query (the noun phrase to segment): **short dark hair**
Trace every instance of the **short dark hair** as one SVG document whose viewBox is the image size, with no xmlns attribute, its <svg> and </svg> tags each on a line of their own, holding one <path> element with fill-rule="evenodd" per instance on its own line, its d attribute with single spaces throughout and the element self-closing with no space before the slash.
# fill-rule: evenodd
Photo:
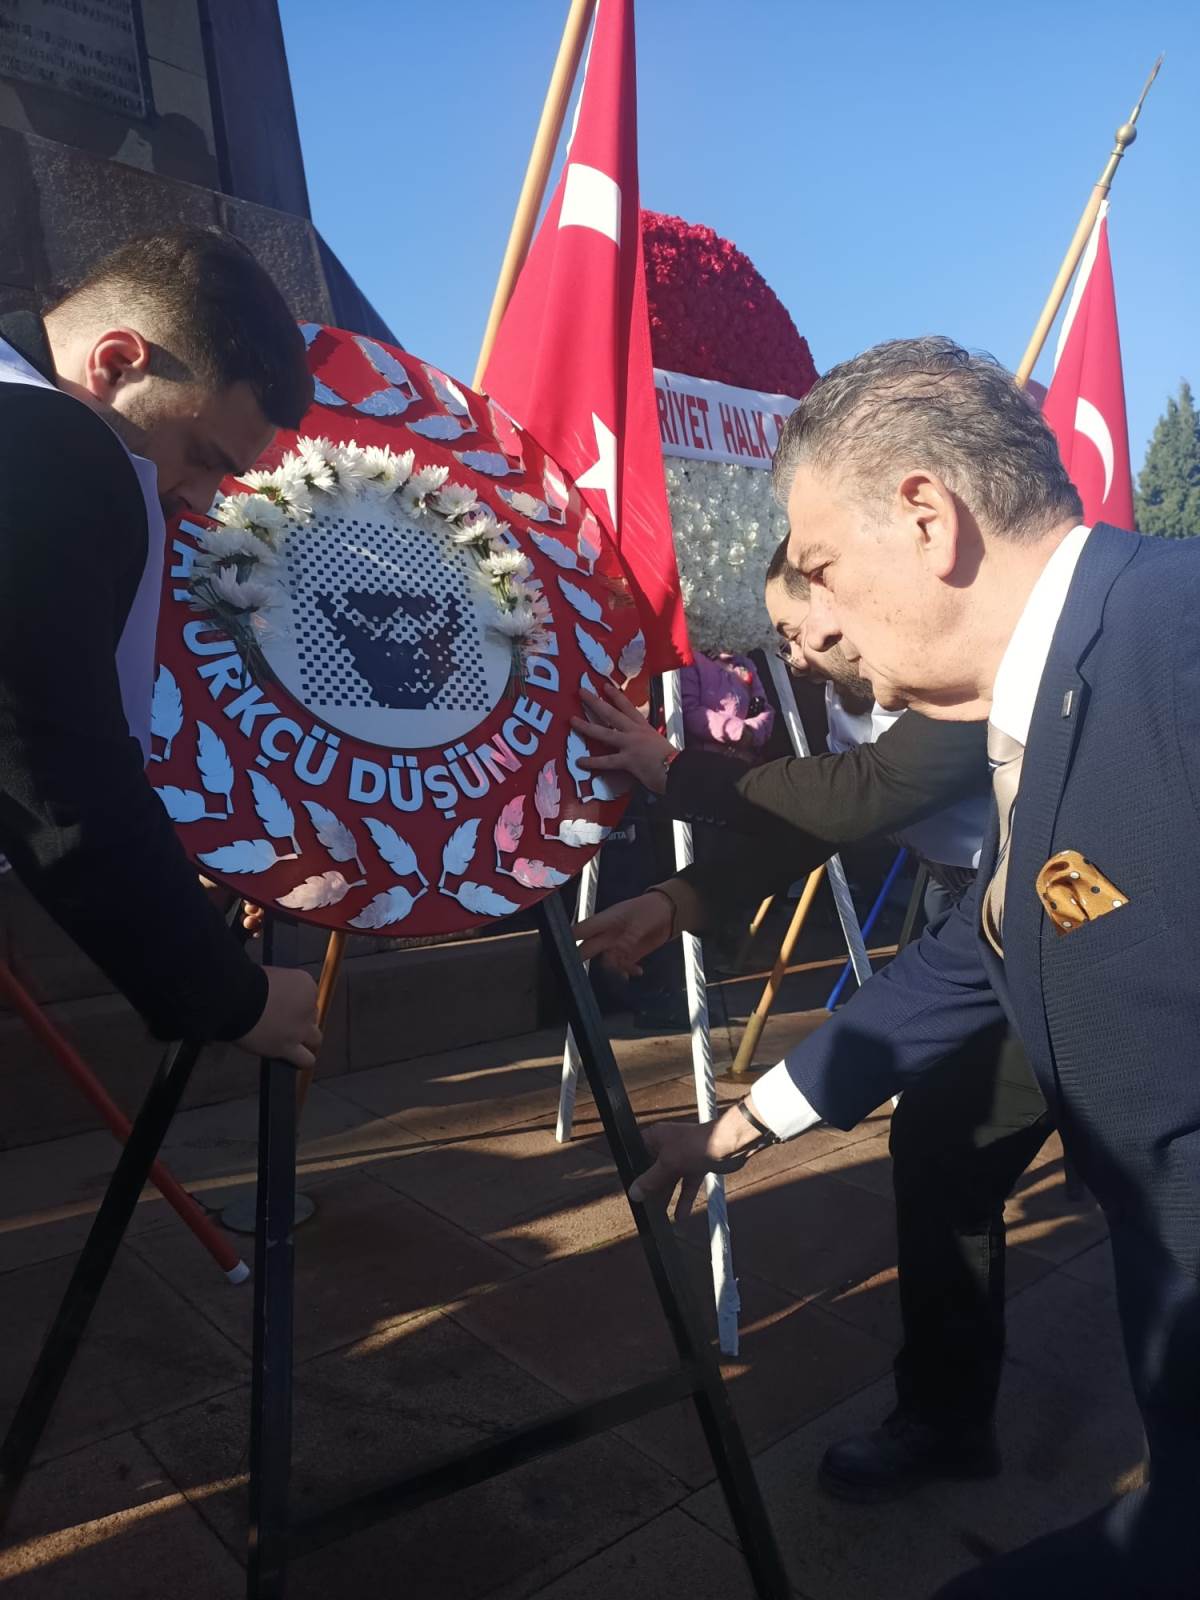
<svg viewBox="0 0 1200 1600">
<path fill-rule="evenodd" d="M 882 343 L 837 366 L 818 380 L 785 423 L 773 460 L 775 495 L 785 504 L 798 466 L 804 461 L 820 472 L 836 467 L 849 475 L 865 505 L 876 502 L 890 491 L 889 473 L 922 467 L 935 471 L 991 533 L 1018 541 L 1036 541 L 1064 519 L 1082 519 L 1082 503 L 1062 464 L 1055 436 L 1029 396 L 991 356 L 971 352 L 942 335 Z"/>
<path fill-rule="evenodd" d="M 788 558 L 789 535 L 785 535 L 773 553 L 766 573 L 765 586 L 777 581 L 782 581 L 789 596 L 794 599 L 805 600 L 809 598 L 810 588 L 808 579 L 804 575 Z"/>
<path fill-rule="evenodd" d="M 169 341 L 168 354 L 185 365 L 191 376 L 215 392 L 240 382 L 248 383 L 265 417 L 277 427 L 297 428 L 313 400 L 313 380 L 308 370 L 304 340 L 281 292 L 248 248 L 234 237 L 216 228 L 184 225 L 131 239 L 93 265 L 81 281 L 62 297 L 55 309 L 98 302 L 126 319 L 146 315 L 159 341 Z"/>
</svg>

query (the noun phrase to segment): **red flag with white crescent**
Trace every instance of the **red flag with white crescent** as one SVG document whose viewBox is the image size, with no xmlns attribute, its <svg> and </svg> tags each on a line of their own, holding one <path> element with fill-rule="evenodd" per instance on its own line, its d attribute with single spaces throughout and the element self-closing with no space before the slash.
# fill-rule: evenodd
<svg viewBox="0 0 1200 1600">
<path fill-rule="evenodd" d="M 1082 261 L 1058 343 L 1054 374 L 1042 410 L 1058 441 L 1063 462 L 1083 501 L 1085 522 L 1090 525 L 1102 521 L 1126 528 L 1134 527 L 1133 493 L 1120 346 L 1105 204 L 1101 208 Z"/>
<path fill-rule="evenodd" d="M 638 182 L 633 0 L 600 0 L 566 162 L 497 334 L 482 386 L 561 463 L 618 547 L 639 608 L 650 670 L 667 671 L 691 660 L 666 494 L 652 370 Z"/>
</svg>

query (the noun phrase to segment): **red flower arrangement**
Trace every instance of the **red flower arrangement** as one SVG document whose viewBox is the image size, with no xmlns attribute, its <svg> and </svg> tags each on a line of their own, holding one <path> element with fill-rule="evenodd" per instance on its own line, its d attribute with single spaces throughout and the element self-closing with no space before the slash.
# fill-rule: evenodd
<svg viewBox="0 0 1200 1600">
<path fill-rule="evenodd" d="M 806 340 L 799 334 L 788 312 L 744 253 L 706 226 L 689 224 L 677 217 L 643 210 L 642 220 L 653 361 L 656 367 L 752 389 L 802 398 L 818 376 Z"/>
</svg>

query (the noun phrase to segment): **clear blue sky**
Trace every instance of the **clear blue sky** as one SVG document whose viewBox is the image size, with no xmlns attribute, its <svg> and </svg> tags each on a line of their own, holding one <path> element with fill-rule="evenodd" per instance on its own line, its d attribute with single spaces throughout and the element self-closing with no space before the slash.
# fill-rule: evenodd
<svg viewBox="0 0 1200 1600">
<path fill-rule="evenodd" d="M 1016 365 L 1090 189 L 1158 51 L 1168 56 L 1114 187 L 1110 226 L 1135 474 L 1156 419 L 1182 376 L 1200 388 L 1200 8 L 1195 0 L 907 0 L 842 0 L 817 6 L 794 0 L 637 0 L 642 204 L 711 225 L 750 255 L 809 341 L 819 370 L 882 338 L 940 330 Z M 404 344 L 468 380 L 567 7 L 563 0 L 392 0 L 280 0 L 315 221 Z"/>
</svg>

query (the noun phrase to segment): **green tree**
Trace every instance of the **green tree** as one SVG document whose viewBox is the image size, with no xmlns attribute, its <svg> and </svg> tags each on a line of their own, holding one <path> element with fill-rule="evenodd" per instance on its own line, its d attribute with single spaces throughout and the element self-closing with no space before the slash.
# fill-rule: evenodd
<svg viewBox="0 0 1200 1600">
<path fill-rule="evenodd" d="M 1200 420 L 1188 382 L 1181 381 L 1178 398 L 1168 399 L 1167 409 L 1155 427 L 1138 480 L 1135 502 L 1138 529 L 1143 533 L 1172 538 L 1190 537 L 1200 533 Z"/>
</svg>

